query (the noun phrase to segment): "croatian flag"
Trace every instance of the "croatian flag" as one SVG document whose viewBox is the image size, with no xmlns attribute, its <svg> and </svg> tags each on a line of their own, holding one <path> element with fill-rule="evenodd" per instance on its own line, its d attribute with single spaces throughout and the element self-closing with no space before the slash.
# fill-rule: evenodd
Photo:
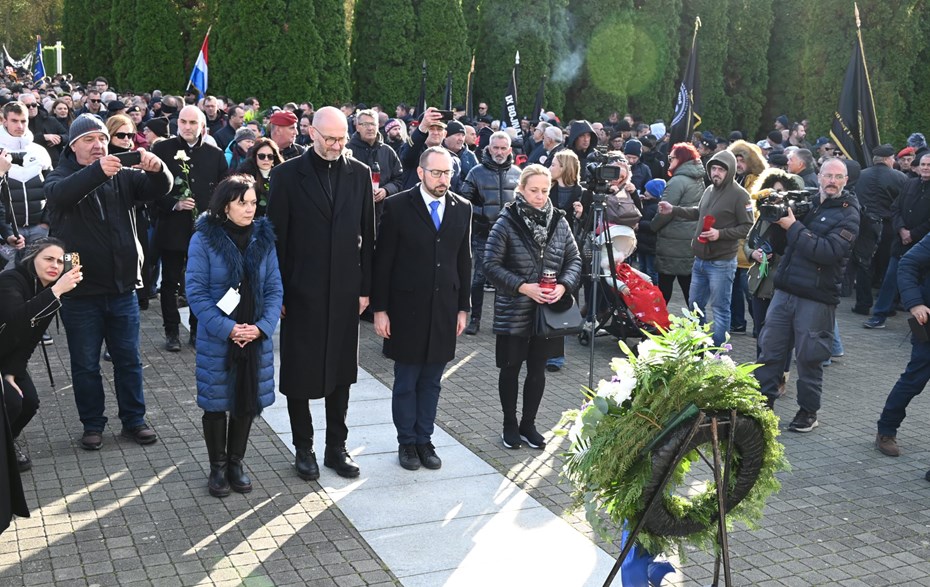
<svg viewBox="0 0 930 587">
<path fill-rule="evenodd" d="M 46 77 L 46 73 L 42 56 L 42 48 L 41 37 L 37 35 L 37 42 L 33 67 L 33 81 L 38 82 Z"/>
<path fill-rule="evenodd" d="M 208 49 L 209 29 L 204 40 L 199 54 L 190 77 L 189 84 L 193 86 L 198 92 L 199 98 L 203 98 L 207 90 L 208 84 Z"/>
</svg>

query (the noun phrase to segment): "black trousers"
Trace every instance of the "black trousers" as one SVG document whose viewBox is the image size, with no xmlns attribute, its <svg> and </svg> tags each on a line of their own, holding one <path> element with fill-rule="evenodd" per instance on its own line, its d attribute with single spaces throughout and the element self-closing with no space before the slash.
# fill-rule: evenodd
<svg viewBox="0 0 930 587">
<path fill-rule="evenodd" d="M 549 345 L 542 339 L 534 337 L 530 339 L 525 361 L 526 367 L 526 376 L 523 387 L 523 404 L 520 425 L 531 426 L 535 424 L 535 419 L 544 393 L 546 380 L 546 363 L 551 354 Z M 517 425 L 516 417 L 519 382 L 519 376 L 523 366 L 523 362 L 515 362 L 501 368 L 499 376 L 499 393 L 503 415 L 504 427 Z"/>
<path fill-rule="evenodd" d="M 23 393 L 22 398 L 14 387 L 4 378 L 2 383 L 4 398 L 13 438 L 17 438 L 21 432 L 36 414 L 40 403 L 36 388 L 28 373 L 23 376 L 14 379 Z"/>
<path fill-rule="evenodd" d="M 162 275 L 160 301 L 165 330 L 177 333 L 180 323 L 180 314 L 178 310 L 178 295 L 181 290 L 185 271 L 187 258 L 186 253 L 171 251 L 161 251 Z M 197 319 L 192 312 L 190 315 L 189 324 L 192 331 L 196 330 Z"/>
<path fill-rule="evenodd" d="M 690 308 L 689 296 L 691 279 L 691 274 L 683 275 L 678 275 L 659 273 L 659 281 L 658 285 L 667 305 L 670 301 L 673 291 L 674 282 L 677 279 L 685 301 L 685 307 Z"/>
<path fill-rule="evenodd" d="M 336 387 L 332 393 L 325 397 L 326 425 L 326 447 L 344 447 L 349 433 L 346 423 L 350 385 Z M 309 400 L 297 398 L 287 397 L 287 404 L 294 445 L 298 450 L 313 449 L 314 432 Z"/>
<path fill-rule="evenodd" d="M 873 304 L 872 287 L 873 276 L 872 271 L 872 259 L 877 249 L 883 231 L 883 222 L 879 219 L 874 219 L 864 214 L 860 218 L 860 229 L 852 251 L 850 269 L 854 271 L 855 279 L 856 309 L 868 311 Z"/>
</svg>

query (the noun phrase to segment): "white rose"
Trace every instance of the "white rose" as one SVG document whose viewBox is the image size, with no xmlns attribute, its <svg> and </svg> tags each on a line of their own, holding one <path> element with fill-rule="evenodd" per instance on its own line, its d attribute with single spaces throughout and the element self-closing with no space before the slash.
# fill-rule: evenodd
<svg viewBox="0 0 930 587">
<path fill-rule="evenodd" d="M 184 150 L 179 150 L 176 154 L 174 158 L 175 160 L 185 162 L 190 160 L 189 156 L 188 156 Z"/>
<path fill-rule="evenodd" d="M 597 395 L 611 400 L 617 403 L 618 405 L 631 398 L 633 390 L 636 384 L 636 378 L 631 376 L 623 378 L 618 381 L 611 381 L 601 380 L 598 385 L 597 390 Z"/>
<path fill-rule="evenodd" d="M 638 344 L 637 348 L 639 360 L 648 363 L 661 363 L 664 358 L 665 352 L 661 345 L 650 339 L 646 339 Z"/>
</svg>

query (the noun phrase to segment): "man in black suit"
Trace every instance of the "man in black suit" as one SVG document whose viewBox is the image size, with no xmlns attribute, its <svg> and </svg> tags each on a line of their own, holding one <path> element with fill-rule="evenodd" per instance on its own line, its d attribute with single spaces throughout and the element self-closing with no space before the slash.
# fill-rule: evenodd
<svg viewBox="0 0 930 587">
<path fill-rule="evenodd" d="M 373 192 L 369 168 L 349 155 L 345 147 L 348 140 L 346 117 L 337 108 L 325 107 L 316 111 L 311 129 L 314 147 L 274 168 L 271 174 L 267 216 L 273 224 L 277 237 L 276 243 L 284 290 L 284 306 L 280 338 L 281 369 L 279 387 L 286 397 L 296 453 L 295 469 L 303 480 L 319 479 L 319 470 L 313 448 L 313 427 L 308 400 L 325 398 L 326 416 L 326 450 L 323 463 L 342 477 L 358 477 L 359 469 L 346 450 L 348 431 L 346 423 L 350 386 L 357 381 L 359 316 L 368 307 L 375 233 Z"/>
<path fill-rule="evenodd" d="M 470 307 L 470 280 L 471 264 L 470 241 L 472 207 L 468 201 L 449 191 L 454 169 L 452 157 L 446 149 L 436 146 L 423 151 L 417 170 L 420 184 L 386 199 L 378 237 L 371 299 L 376 333 L 384 339 L 384 354 L 395 361 L 392 412 L 398 435 L 400 466 L 414 471 L 422 466 L 437 470 L 442 464 L 431 441 L 441 386 L 441 377 L 446 364 L 454 357 L 457 337 L 463 332 Z"/>
</svg>

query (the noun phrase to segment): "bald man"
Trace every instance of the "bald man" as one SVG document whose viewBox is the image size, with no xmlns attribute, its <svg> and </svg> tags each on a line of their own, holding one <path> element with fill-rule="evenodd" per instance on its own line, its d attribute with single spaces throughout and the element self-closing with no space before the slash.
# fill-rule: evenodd
<svg viewBox="0 0 930 587">
<path fill-rule="evenodd" d="M 350 385 L 356 382 L 358 367 L 358 321 L 369 302 L 374 244 L 374 206 L 370 168 L 347 154 L 348 126 L 346 117 L 338 108 L 324 107 L 315 112 L 310 130 L 314 145 L 303 154 L 273 168 L 267 214 L 277 232 L 277 249 L 284 289 L 284 308 L 282 312 L 280 390 L 286 397 L 296 452 L 295 468 L 300 479 L 317 480 L 320 474 L 314 450 L 314 433 L 308 400 L 325 398 L 326 430 L 324 465 L 346 478 L 358 477 L 359 469 L 346 450 L 348 431 L 346 424 Z"/>
<path fill-rule="evenodd" d="M 206 118 L 203 112 L 192 104 L 181 109 L 177 120 L 178 134 L 155 144 L 151 149 L 166 165 L 176 181 L 170 193 L 156 202 L 158 219 L 154 242 L 161 254 L 162 272 L 160 300 L 166 339 L 166 351 L 178 352 L 182 349 L 179 336 L 180 318 L 177 298 L 185 271 L 188 247 L 194 226 L 194 220 L 198 212 L 207 210 L 214 188 L 227 173 L 227 163 L 223 152 L 218 147 L 203 142 Z M 189 343 L 195 346 L 197 321 L 192 313 L 189 319 L 190 330 Z M 186 163 L 187 173 L 182 169 L 182 162 Z M 186 162 L 182 161 L 182 154 L 187 158 Z M 184 197 L 189 193 L 192 197 Z"/>
</svg>

